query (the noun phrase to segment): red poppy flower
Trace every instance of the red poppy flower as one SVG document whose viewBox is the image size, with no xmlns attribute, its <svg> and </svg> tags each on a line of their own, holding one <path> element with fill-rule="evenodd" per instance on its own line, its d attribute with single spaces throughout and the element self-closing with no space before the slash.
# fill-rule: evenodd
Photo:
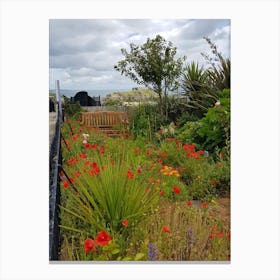
<svg viewBox="0 0 280 280">
<path fill-rule="evenodd" d="M 70 182 L 73 183 L 75 182 L 75 179 L 74 178 L 70 178 Z"/>
<path fill-rule="evenodd" d="M 63 188 L 65 188 L 65 189 L 69 187 L 70 185 L 68 181 L 64 181 L 63 184 Z"/>
<path fill-rule="evenodd" d="M 163 196 L 165 196 L 165 192 L 163 191 L 162 191 L 159 193 Z"/>
<path fill-rule="evenodd" d="M 91 165 L 90 164 L 90 161 L 86 161 L 83 163 L 87 166 Z"/>
<path fill-rule="evenodd" d="M 93 170 L 95 174 L 100 174 L 100 169 L 97 167 L 96 166 Z"/>
<path fill-rule="evenodd" d="M 231 233 L 229 231 L 227 234 L 227 238 L 230 239 L 231 235 Z"/>
<path fill-rule="evenodd" d="M 166 138 L 166 141 L 169 142 L 173 142 L 174 140 L 174 138 Z"/>
<path fill-rule="evenodd" d="M 162 231 L 165 233 L 170 233 L 170 230 L 168 226 L 163 226 Z"/>
<path fill-rule="evenodd" d="M 112 236 L 111 238 L 105 231 L 102 231 L 98 232 L 98 234 L 95 240 L 96 240 L 97 244 L 101 246 L 105 246 L 112 240 Z"/>
<path fill-rule="evenodd" d="M 77 162 L 79 161 L 75 158 L 70 158 L 67 162 L 69 163 L 67 164 L 72 164 Z"/>
<path fill-rule="evenodd" d="M 178 139 L 175 140 L 176 143 L 180 143 L 182 141 Z"/>
<path fill-rule="evenodd" d="M 192 206 L 192 202 L 190 201 L 186 201 L 186 205 L 188 206 Z"/>
<path fill-rule="evenodd" d="M 134 177 L 134 176 L 133 172 L 129 170 L 127 173 L 127 176 L 129 179 L 133 179 Z"/>
<path fill-rule="evenodd" d="M 104 146 L 101 146 L 99 152 L 100 154 L 104 154 L 105 153 L 105 149 Z"/>
<path fill-rule="evenodd" d="M 201 206 L 204 210 L 207 206 L 207 203 L 205 202 L 204 201 L 201 205 Z"/>
<path fill-rule="evenodd" d="M 146 155 L 150 155 L 151 153 L 150 149 L 149 151 L 148 149 L 146 152 Z"/>
<path fill-rule="evenodd" d="M 215 238 L 214 237 L 214 236 L 211 232 L 209 235 L 210 240 L 211 239 Z"/>
<path fill-rule="evenodd" d="M 162 159 L 158 159 L 158 162 L 161 163 L 164 161 Z"/>
<path fill-rule="evenodd" d="M 221 238 L 223 237 L 223 232 L 221 231 L 217 233 L 216 236 L 216 237 Z"/>
<path fill-rule="evenodd" d="M 81 158 L 87 158 L 87 154 L 83 153 L 82 153 L 78 156 Z"/>
<path fill-rule="evenodd" d="M 142 168 L 138 168 L 137 173 L 140 174 L 144 171 L 143 170 Z"/>
<path fill-rule="evenodd" d="M 175 186 L 174 185 L 173 190 L 175 194 L 180 194 L 181 191 L 179 187 Z"/>
<path fill-rule="evenodd" d="M 129 226 L 128 225 L 128 221 L 129 220 L 125 219 L 122 221 L 122 225 L 125 227 Z"/>
<path fill-rule="evenodd" d="M 85 143 L 87 144 L 84 144 L 85 149 L 86 148 L 90 148 L 91 145 L 89 143 Z"/>
<path fill-rule="evenodd" d="M 91 149 L 95 149 L 98 148 L 98 144 L 93 144 L 89 147 L 91 147 Z"/>
<path fill-rule="evenodd" d="M 95 244 L 96 245 L 94 240 L 90 238 L 87 238 L 84 242 L 84 247 L 85 253 L 87 253 L 94 252 L 95 248 Z"/>
<path fill-rule="evenodd" d="M 79 172 L 75 172 L 74 175 L 75 177 L 79 177 L 81 174 Z"/>
</svg>

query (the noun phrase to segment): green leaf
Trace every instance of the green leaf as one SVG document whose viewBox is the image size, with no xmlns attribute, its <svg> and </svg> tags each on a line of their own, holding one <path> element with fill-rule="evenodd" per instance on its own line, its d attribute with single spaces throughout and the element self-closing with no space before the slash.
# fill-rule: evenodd
<svg viewBox="0 0 280 280">
<path fill-rule="evenodd" d="M 113 249 L 111 253 L 114 255 L 119 253 L 121 251 L 118 249 L 114 249 L 114 251 Z"/>
<path fill-rule="evenodd" d="M 143 259 L 143 257 L 146 255 L 142 253 L 137 253 L 134 260 L 137 261 Z"/>
</svg>

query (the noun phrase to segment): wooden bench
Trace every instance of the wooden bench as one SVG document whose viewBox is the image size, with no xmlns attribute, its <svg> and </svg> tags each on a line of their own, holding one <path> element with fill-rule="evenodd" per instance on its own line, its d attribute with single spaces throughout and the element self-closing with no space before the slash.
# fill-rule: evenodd
<svg viewBox="0 0 280 280">
<path fill-rule="evenodd" d="M 95 128 L 109 136 L 117 136 L 123 134 L 128 135 L 129 121 L 128 114 L 125 112 L 102 111 L 101 111 L 97 112 L 83 112 L 81 116 L 81 119 L 80 124 L 82 125 L 89 126 Z"/>
</svg>

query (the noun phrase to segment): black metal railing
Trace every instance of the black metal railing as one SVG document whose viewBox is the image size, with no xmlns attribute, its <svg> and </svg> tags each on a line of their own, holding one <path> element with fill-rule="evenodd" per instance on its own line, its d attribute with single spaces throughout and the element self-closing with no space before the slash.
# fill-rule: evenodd
<svg viewBox="0 0 280 280">
<path fill-rule="evenodd" d="M 61 125 L 63 121 L 63 113 L 62 108 L 59 91 L 59 83 L 60 82 L 56 81 L 57 94 L 57 117 L 56 122 L 55 133 L 51 143 L 49 154 L 49 260 L 58 260 L 60 244 L 60 236 L 59 232 L 60 214 L 59 208 L 60 200 L 60 178 L 59 174 L 60 168 L 62 162 L 61 145 Z"/>
</svg>

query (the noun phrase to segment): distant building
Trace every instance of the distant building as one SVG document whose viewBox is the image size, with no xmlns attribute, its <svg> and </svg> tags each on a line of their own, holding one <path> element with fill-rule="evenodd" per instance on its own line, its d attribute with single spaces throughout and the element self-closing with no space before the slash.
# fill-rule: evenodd
<svg viewBox="0 0 280 280">
<path fill-rule="evenodd" d="M 74 97 L 71 97 L 70 102 L 73 103 L 79 102 L 81 106 L 101 106 L 101 103 L 100 96 L 96 97 L 90 97 L 86 91 L 81 91 L 77 93 L 76 94 Z"/>
</svg>

